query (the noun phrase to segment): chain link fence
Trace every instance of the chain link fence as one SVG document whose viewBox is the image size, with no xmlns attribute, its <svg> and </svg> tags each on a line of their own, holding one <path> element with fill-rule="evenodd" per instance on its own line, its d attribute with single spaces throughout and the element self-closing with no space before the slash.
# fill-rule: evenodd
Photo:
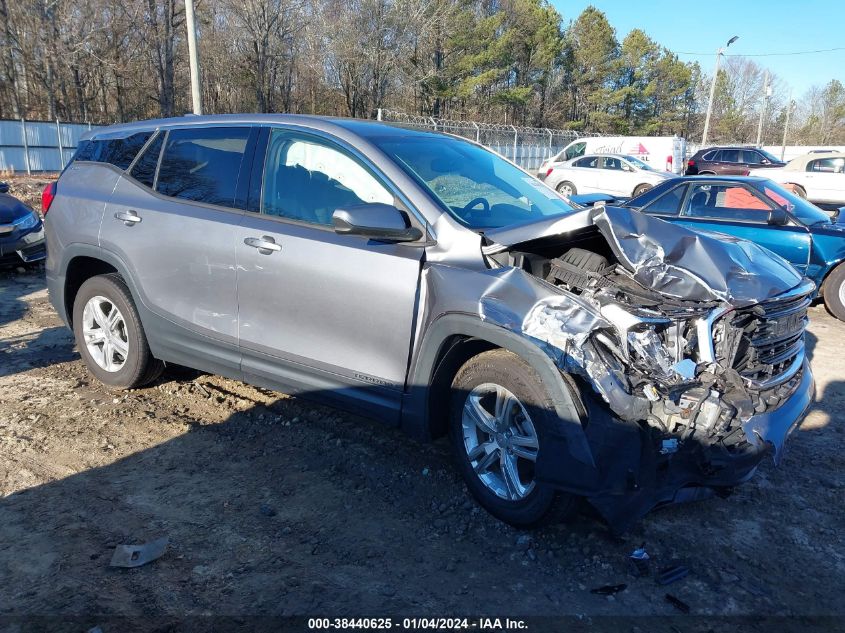
<svg viewBox="0 0 845 633">
<path fill-rule="evenodd" d="M 548 158 L 558 153 L 571 142 L 585 136 L 596 137 L 604 135 L 593 133 L 585 133 L 568 130 L 529 127 L 459 120 L 452 120 L 408 114 L 381 108 L 378 112 L 378 120 L 419 129 L 425 129 L 449 133 L 475 141 L 511 160 L 525 170 L 535 170 Z"/>
</svg>

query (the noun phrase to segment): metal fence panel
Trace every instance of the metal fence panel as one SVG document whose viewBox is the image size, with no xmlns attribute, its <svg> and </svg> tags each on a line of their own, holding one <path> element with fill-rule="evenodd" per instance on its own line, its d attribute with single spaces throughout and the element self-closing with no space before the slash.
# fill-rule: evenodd
<svg viewBox="0 0 845 633">
<path fill-rule="evenodd" d="M 0 120 L 0 171 L 22 172 L 61 171 L 71 158 L 83 134 L 93 127 L 87 124 L 40 121 Z"/>
</svg>

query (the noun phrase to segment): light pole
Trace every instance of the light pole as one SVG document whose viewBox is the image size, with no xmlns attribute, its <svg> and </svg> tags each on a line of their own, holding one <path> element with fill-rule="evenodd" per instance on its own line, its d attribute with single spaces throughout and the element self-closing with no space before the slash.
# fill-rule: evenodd
<svg viewBox="0 0 845 633">
<path fill-rule="evenodd" d="M 767 69 L 764 75 L 763 98 L 758 126 L 756 144 L 757 148 L 761 147 L 761 142 L 764 120 L 767 109 L 769 99 L 772 93 L 772 89 L 769 83 L 769 73 Z"/>
<path fill-rule="evenodd" d="M 191 91 L 193 111 L 194 115 L 202 115 L 199 74 L 199 68 L 193 0 L 185 0 L 185 11 L 189 57 L 189 61 L 191 85 Z"/>
<path fill-rule="evenodd" d="M 720 59 L 724 52 L 724 50 L 737 40 L 740 36 L 733 36 L 728 41 L 724 48 L 720 47 L 717 51 L 716 65 L 711 84 L 708 106 L 706 114 L 704 129 L 702 137 L 701 145 L 706 146 L 715 92 L 716 84 L 720 63 Z"/>
<path fill-rule="evenodd" d="M 787 107 L 782 143 L 781 157 L 781 161 L 783 161 L 785 154 L 785 149 L 787 141 L 788 128 L 789 128 L 790 115 L 795 105 L 792 99 L 792 91 L 790 91 L 789 100 Z"/>
</svg>

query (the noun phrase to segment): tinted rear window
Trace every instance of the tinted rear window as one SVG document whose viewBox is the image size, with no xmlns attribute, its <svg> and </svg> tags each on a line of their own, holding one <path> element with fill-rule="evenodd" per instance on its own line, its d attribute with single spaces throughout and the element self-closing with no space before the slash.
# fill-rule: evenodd
<svg viewBox="0 0 845 633">
<path fill-rule="evenodd" d="M 740 162 L 740 151 L 736 149 L 724 149 L 720 151 L 718 160 L 722 162 L 727 162 L 736 163 Z"/>
<path fill-rule="evenodd" d="M 150 131 L 138 133 L 119 139 L 95 139 L 82 142 L 74 158 L 75 161 L 91 161 L 111 164 L 123 170 L 127 169 L 143 146 L 154 133 Z"/>
<path fill-rule="evenodd" d="M 147 148 L 135 164 L 130 173 L 131 176 L 141 183 L 151 188 L 154 184 L 155 173 L 165 134 L 161 132 L 157 137 Z"/>
<path fill-rule="evenodd" d="M 170 130 L 161 161 L 156 187 L 158 192 L 169 196 L 224 206 L 233 206 L 241 164 L 250 132 L 250 128 L 203 128 L 197 129 Z"/>
</svg>

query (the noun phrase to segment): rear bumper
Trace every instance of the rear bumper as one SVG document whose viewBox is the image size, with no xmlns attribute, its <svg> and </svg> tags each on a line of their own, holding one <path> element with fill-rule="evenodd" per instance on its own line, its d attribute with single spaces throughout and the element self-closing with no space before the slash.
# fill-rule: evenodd
<svg viewBox="0 0 845 633">
<path fill-rule="evenodd" d="M 39 230 L 28 233 L 22 236 L 17 236 L 12 238 L 0 239 L 0 265 L 12 265 L 35 262 L 46 258 L 46 244 L 43 227 L 43 225 Z"/>
</svg>

